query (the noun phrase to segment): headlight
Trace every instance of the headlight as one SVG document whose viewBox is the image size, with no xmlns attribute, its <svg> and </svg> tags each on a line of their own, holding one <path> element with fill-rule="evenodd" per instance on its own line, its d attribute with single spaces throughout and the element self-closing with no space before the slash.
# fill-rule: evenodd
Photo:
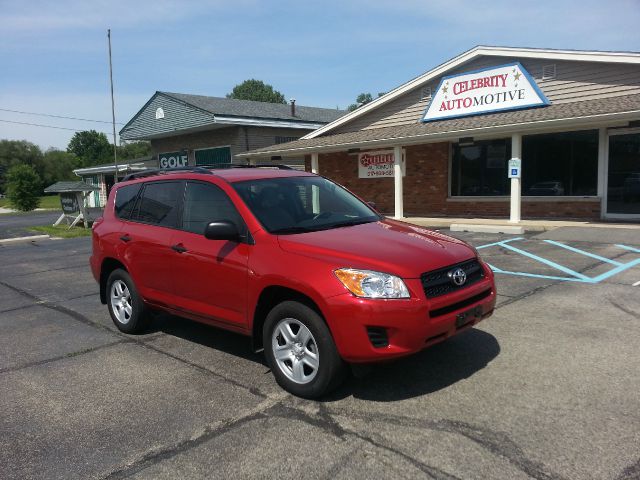
<svg viewBox="0 0 640 480">
<path fill-rule="evenodd" d="M 334 271 L 336 276 L 350 292 L 359 297 L 370 298 L 385 298 L 389 299 L 408 298 L 410 297 L 407 287 L 401 278 L 389 274 L 366 270 L 360 270 L 346 268 L 340 269 Z"/>
</svg>

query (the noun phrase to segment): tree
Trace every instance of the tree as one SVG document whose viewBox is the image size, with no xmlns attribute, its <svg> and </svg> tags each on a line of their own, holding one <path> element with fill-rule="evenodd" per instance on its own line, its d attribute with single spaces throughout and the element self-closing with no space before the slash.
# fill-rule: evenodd
<svg viewBox="0 0 640 480">
<path fill-rule="evenodd" d="M 21 164 L 23 165 L 16 165 L 10 168 L 7 173 L 7 194 L 10 204 L 15 208 L 22 211 L 30 211 L 34 209 L 38 206 L 40 193 L 42 188 L 41 179 L 33 167 L 29 165 Z"/>
<path fill-rule="evenodd" d="M 227 98 L 275 103 L 286 104 L 285 96 L 281 92 L 274 90 L 273 86 L 266 84 L 259 80 L 253 79 L 249 79 L 234 87 L 231 93 L 227 94 Z"/>
<path fill-rule="evenodd" d="M 30 142 L 22 140 L 21 141 L 13 140 L 0 140 L 0 193 L 4 193 L 6 189 L 6 175 L 9 169 L 14 166 L 20 164 L 31 165 L 38 171 L 41 166 L 42 158 L 42 152 L 38 146 Z"/>
<path fill-rule="evenodd" d="M 113 146 L 109 142 L 106 135 L 93 130 L 76 132 L 71 139 L 67 148 L 67 152 L 75 154 L 81 161 L 81 166 L 86 167 L 108 162 L 111 159 L 113 159 Z"/>
<path fill-rule="evenodd" d="M 44 153 L 41 162 L 41 167 L 36 169 L 42 180 L 43 187 L 45 187 L 62 180 L 78 180 L 78 178 L 73 172 L 74 169 L 81 167 L 81 160 L 75 154 L 51 148 Z"/>
<path fill-rule="evenodd" d="M 142 158 L 151 156 L 151 146 L 149 142 L 144 142 L 134 142 L 121 144 L 117 149 L 117 155 L 118 161 L 123 160 L 130 160 Z"/>
<path fill-rule="evenodd" d="M 356 103 L 352 104 L 347 107 L 347 110 L 351 112 L 364 105 L 373 101 L 372 93 L 360 93 L 356 99 Z M 378 98 L 384 95 L 387 92 L 378 92 Z"/>
</svg>

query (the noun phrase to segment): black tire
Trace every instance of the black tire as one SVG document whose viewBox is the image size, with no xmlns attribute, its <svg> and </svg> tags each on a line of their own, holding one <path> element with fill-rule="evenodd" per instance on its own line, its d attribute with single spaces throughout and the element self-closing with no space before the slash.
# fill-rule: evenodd
<svg viewBox="0 0 640 480">
<path fill-rule="evenodd" d="M 268 314 L 263 327 L 263 340 L 265 356 L 278 384 L 287 391 L 297 396 L 310 399 L 319 397 L 333 390 L 343 381 L 347 370 L 344 362 L 338 352 L 330 331 L 323 319 L 316 311 L 301 303 L 293 301 L 285 301 L 274 307 Z M 286 373 L 288 360 L 277 362 L 273 345 L 275 328 L 292 321 L 301 324 L 309 330 L 312 336 L 302 349 L 316 347 L 317 359 L 317 368 L 314 377 L 306 383 L 298 383 L 292 379 L 293 371 Z M 280 335 L 276 333 L 276 342 L 283 341 Z M 291 362 L 294 362 L 294 353 L 290 351 Z M 283 345 L 282 349 L 287 351 L 287 346 Z M 295 362 L 302 361 L 296 358 Z M 306 349 L 307 354 L 311 351 Z"/>
<path fill-rule="evenodd" d="M 149 315 L 146 307 L 135 286 L 129 274 L 124 270 L 120 269 L 116 269 L 109 275 L 106 285 L 107 305 L 112 319 L 117 328 L 124 333 L 137 333 L 141 332 L 147 327 Z M 131 311 L 128 315 L 123 307 L 119 307 L 116 302 L 112 300 L 112 296 L 122 285 L 126 286 L 128 293 L 129 300 L 127 304 Z"/>
</svg>

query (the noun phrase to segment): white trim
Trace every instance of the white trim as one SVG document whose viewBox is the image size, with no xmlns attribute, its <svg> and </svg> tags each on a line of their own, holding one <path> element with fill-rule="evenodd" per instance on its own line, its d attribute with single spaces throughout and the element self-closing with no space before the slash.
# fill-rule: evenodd
<svg viewBox="0 0 640 480">
<path fill-rule="evenodd" d="M 409 91 L 419 87 L 451 70 L 480 56 L 495 56 L 544 59 L 616 63 L 640 64 L 640 53 L 626 52 L 608 52 L 569 50 L 560 50 L 504 47 L 477 46 L 469 50 L 392 90 L 386 94 L 330 123 L 302 137 L 302 139 L 309 139 L 318 137 L 332 130 L 385 104 Z"/>
<path fill-rule="evenodd" d="M 498 126 L 492 125 L 488 126 L 432 133 L 423 133 L 402 137 L 381 138 L 365 141 L 348 142 L 280 150 L 272 150 L 268 152 L 251 152 L 238 154 L 239 157 L 265 157 L 275 155 L 290 156 L 313 152 L 326 153 L 337 152 L 352 148 L 359 148 L 363 149 L 392 147 L 398 145 L 403 146 L 455 140 L 462 136 L 474 136 L 485 135 L 489 137 L 497 136 L 501 133 L 508 134 L 518 131 L 526 135 L 548 131 L 556 131 L 561 128 L 566 132 L 568 128 L 576 130 L 582 129 L 586 126 L 593 128 L 600 127 L 609 122 L 614 123 L 638 119 L 640 115 L 640 109 L 631 111 L 602 114 L 579 117 L 575 117 L 536 121 L 532 122 L 507 124 Z"/>
<path fill-rule="evenodd" d="M 216 115 L 214 124 L 237 125 L 247 126 L 268 127 L 290 128 L 305 129 L 316 129 L 325 125 L 325 123 L 298 121 L 296 122 L 284 120 L 279 120 L 265 119 L 246 117 L 228 117 Z"/>
<path fill-rule="evenodd" d="M 603 175 L 604 173 L 604 183 L 605 181 L 603 199 L 601 209 L 601 218 L 608 220 L 640 220 L 640 214 L 607 213 L 608 207 L 608 189 L 609 167 L 609 136 L 613 136 L 625 134 L 633 134 L 639 132 L 633 131 L 638 129 L 624 129 L 628 132 L 614 132 L 616 133 L 607 132 L 606 153 L 606 160 Z"/>
</svg>

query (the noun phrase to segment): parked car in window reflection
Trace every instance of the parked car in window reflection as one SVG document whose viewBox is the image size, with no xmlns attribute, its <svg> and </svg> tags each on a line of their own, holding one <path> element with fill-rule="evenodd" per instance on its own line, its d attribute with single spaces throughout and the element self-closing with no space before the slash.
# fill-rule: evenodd
<svg viewBox="0 0 640 480">
<path fill-rule="evenodd" d="M 538 182 L 528 189 L 527 195 L 532 196 L 561 196 L 565 194 L 565 190 L 562 182 L 558 181 L 547 181 L 543 182 Z"/>
</svg>

